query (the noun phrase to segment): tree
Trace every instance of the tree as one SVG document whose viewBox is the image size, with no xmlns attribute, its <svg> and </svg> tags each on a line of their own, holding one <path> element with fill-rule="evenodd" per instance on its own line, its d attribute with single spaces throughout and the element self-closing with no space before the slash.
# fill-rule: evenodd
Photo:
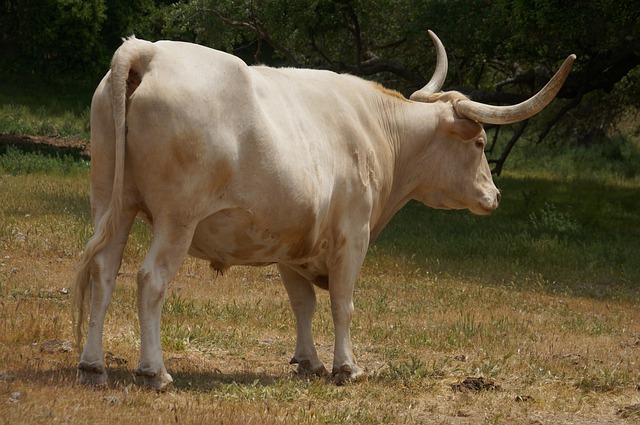
<svg viewBox="0 0 640 425">
<path fill-rule="evenodd" d="M 108 66 L 113 51 L 120 45 L 122 36 L 133 34 L 135 27 L 146 21 L 158 5 L 163 6 L 168 1 L 152 0 L 137 0 L 133 2 L 128 0 L 3 0 L 0 4 L 0 72 L 5 75 L 27 75 L 34 78 L 49 80 L 53 79 L 70 80 L 99 78 Z"/>
<path fill-rule="evenodd" d="M 106 17 L 104 0 L 6 0 L 1 4 L 0 21 L 0 69 L 5 73 L 9 73 L 45 76 L 65 76 L 79 69 L 97 69 L 105 53 L 101 44 L 99 34 Z"/>
<path fill-rule="evenodd" d="M 640 3 L 605 0 L 590 2 L 568 2 L 564 0 L 441 0 L 402 1 L 380 0 L 301 0 L 294 2 L 283 0 L 256 0 L 226 1 L 197 0 L 173 4 L 161 10 L 155 19 L 161 22 L 162 34 L 232 51 L 250 62 L 329 69 L 374 79 L 407 95 L 423 85 L 430 75 L 435 59 L 425 30 L 429 28 L 441 35 L 451 60 L 446 89 L 458 89 L 479 101 L 497 104 L 516 103 L 532 95 L 548 80 L 562 60 L 571 52 L 579 55 L 574 70 L 559 95 L 559 100 L 541 116 L 516 126 L 511 139 L 491 161 L 495 163 L 494 172 L 499 174 L 515 142 L 524 134 L 541 142 L 550 135 L 571 133 L 580 143 L 590 143 L 595 138 L 602 138 L 628 108 L 640 106 Z"/>
<path fill-rule="evenodd" d="M 480 1 L 432 2 L 432 13 L 445 17 L 453 17 L 456 10 L 469 10 L 462 19 L 443 19 L 439 21 L 445 33 L 451 34 L 450 44 L 457 57 L 459 71 L 461 76 L 478 75 L 478 79 L 474 81 L 460 79 L 461 90 L 472 95 L 479 101 L 499 103 L 514 103 L 527 97 L 547 81 L 555 67 L 553 62 L 569 53 L 576 53 L 578 57 L 574 70 L 558 95 L 560 99 L 538 119 L 532 120 L 534 124 L 529 136 L 541 143 L 557 127 L 556 136 L 572 139 L 581 144 L 591 144 L 603 140 L 627 109 L 640 106 L 640 28 L 640 3 L 605 0 L 590 2 L 566 2 L 555 0 Z M 499 173 L 511 149 L 530 123 L 519 124 L 512 138 L 496 160 L 495 172 Z M 473 25 L 468 16 L 474 16 L 482 25 Z M 509 25 L 490 25 L 496 22 L 503 22 Z M 478 49 L 464 48 L 474 44 Z"/>
</svg>

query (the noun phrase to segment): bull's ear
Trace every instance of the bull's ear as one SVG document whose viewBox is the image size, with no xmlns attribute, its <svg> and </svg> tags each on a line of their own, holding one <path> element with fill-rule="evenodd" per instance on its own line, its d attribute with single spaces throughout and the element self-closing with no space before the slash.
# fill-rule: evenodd
<svg viewBox="0 0 640 425">
<path fill-rule="evenodd" d="M 464 118 L 460 118 L 454 115 L 454 117 L 448 120 L 445 125 L 449 133 L 464 141 L 469 141 L 476 140 L 480 135 L 484 127 L 479 123 L 475 121 Z"/>
</svg>

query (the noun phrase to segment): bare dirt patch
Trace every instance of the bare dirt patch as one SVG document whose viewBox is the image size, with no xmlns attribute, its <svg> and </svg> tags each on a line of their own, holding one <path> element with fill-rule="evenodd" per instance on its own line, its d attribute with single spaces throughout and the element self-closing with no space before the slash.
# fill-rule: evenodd
<svg viewBox="0 0 640 425">
<path fill-rule="evenodd" d="M 90 159 L 90 151 L 88 141 L 68 137 L 52 136 L 35 136 L 4 134 L 0 134 L 0 151 L 10 146 L 15 146 L 22 150 L 52 154 L 70 155 L 84 159 Z"/>
</svg>

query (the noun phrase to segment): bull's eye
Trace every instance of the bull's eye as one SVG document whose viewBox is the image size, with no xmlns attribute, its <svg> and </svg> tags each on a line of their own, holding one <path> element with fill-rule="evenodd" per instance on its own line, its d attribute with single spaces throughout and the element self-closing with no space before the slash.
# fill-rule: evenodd
<svg viewBox="0 0 640 425">
<path fill-rule="evenodd" d="M 484 149 L 486 145 L 485 140 L 482 138 L 478 138 L 475 143 L 478 148 L 480 149 Z"/>
</svg>

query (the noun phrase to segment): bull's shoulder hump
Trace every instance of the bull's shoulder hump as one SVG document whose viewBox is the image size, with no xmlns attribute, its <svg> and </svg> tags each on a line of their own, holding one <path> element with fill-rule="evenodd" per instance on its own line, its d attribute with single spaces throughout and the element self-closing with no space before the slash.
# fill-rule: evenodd
<svg viewBox="0 0 640 425">
<path fill-rule="evenodd" d="M 286 67 L 279 68 L 260 65 L 255 65 L 249 67 L 253 72 L 272 80 L 293 81 L 303 84 L 308 84 L 312 85 L 320 83 L 333 84 L 344 84 L 369 86 L 369 82 L 359 77 L 348 74 L 342 74 L 327 70 L 302 68 Z"/>
</svg>

